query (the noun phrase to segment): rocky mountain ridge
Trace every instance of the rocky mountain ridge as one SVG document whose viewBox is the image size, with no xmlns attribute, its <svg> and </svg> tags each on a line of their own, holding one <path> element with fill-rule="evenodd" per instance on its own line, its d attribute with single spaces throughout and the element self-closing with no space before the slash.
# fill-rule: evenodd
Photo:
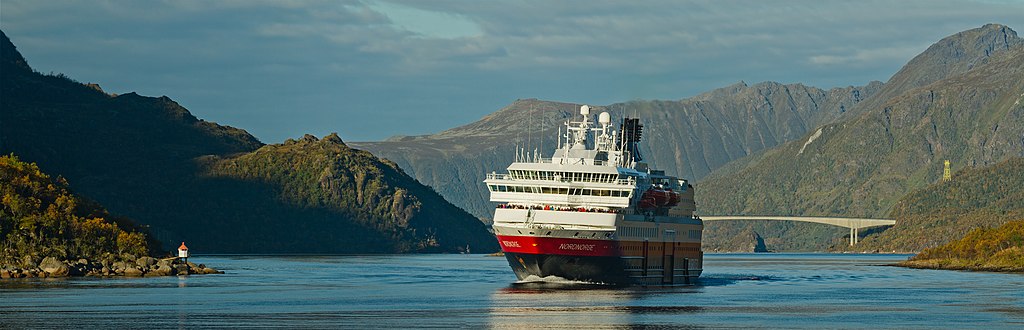
<svg viewBox="0 0 1024 330">
<path fill-rule="evenodd" d="M 635 101 L 595 107 L 594 113 L 608 111 L 616 123 L 626 116 L 644 117 L 645 136 L 641 143 L 647 160 L 659 168 L 692 180 L 699 180 L 715 169 L 735 159 L 747 156 L 801 136 L 809 129 L 838 118 L 846 111 L 875 93 L 883 85 L 877 82 L 861 87 L 849 87 L 824 90 L 799 84 L 785 84 L 766 82 L 751 85 L 742 82 L 686 99 L 675 101 Z M 563 122 L 578 115 L 578 104 L 525 99 L 515 101 L 510 105 L 475 122 L 432 135 L 396 137 L 380 142 L 352 142 L 353 146 L 394 161 L 420 181 L 433 187 L 445 197 L 481 218 L 489 218 L 494 208 L 482 183 L 486 173 L 504 170 L 514 158 L 516 146 L 549 157 L 556 145 L 555 137 Z"/>
</svg>

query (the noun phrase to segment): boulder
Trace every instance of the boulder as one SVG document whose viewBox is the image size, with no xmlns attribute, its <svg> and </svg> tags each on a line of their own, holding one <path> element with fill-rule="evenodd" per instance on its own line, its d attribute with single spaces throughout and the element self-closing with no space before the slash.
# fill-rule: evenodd
<svg viewBox="0 0 1024 330">
<path fill-rule="evenodd" d="M 102 275 L 107 276 L 111 275 L 112 273 L 111 269 L 105 266 L 103 266 L 100 272 L 101 272 Z"/>
<path fill-rule="evenodd" d="M 89 264 L 89 260 L 84 258 L 80 258 L 79 260 L 78 258 L 77 264 L 82 265 L 87 265 Z"/>
<path fill-rule="evenodd" d="M 177 275 L 186 275 L 190 274 L 188 265 L 183 264 L 178 264 L 174 266 Z"/>
<path fill-rule="evenodd" d="M 148 256 L 144 256 L 146 257 L 141 257 L 136 260 L 136 264 L 143 267 L 150 267 L 156 264 L 156 259 Z"/>
<path fill-rule="evenodd" d="M 133 267 L 127 267 L 124 271 L 124 275 L 126 276 L 135 277 L 142 276 L 143 274 L 142 270 L 136 267 L 132 266 Z"/>
<path fill-rule="evenodd" d="M 224 272 L 211 268 L 201 268 L 202 274 L 223 274 Z"/>
<path fill-rule="evenodd" d="M 120 261 L 115 261 L 117 262 L 113 262 L 111 267 L 110 268 L 115 272 L 121 272 L 126 268 L 126 264 L 125 263 Z"/>
<path fill-rule="evenodd" d="M 47 257 L 39 264 L 39 268 L 49 276 L 52 277 L 66 277 L 69 273 L 70 269 L 67 265 L 53 257 Z"/>
<path fill-rule="evenodd" d="M 9 269 L 5 268 L 1 269 L 0 270 L 0 278 L 5 279 L 11 278 L 12 277 L 12 273 Z"/>
<path fill-rule="evenodd" d="M 173 267 L 169 265 L 161 265 L 157 267 L 152 271 L 149 273 L 155 276 L 171 276 L 176 274 L 176 269 Z"/>
</svg>

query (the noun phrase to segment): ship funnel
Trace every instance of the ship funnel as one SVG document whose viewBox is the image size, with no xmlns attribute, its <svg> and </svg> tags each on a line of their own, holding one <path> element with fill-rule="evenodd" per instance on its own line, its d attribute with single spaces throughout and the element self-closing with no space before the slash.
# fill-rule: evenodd
<svg viewBox="0 0 1024 330">
<path fill-rule="evenodd" d="M 603 125 L 607 125 L 610 124 L 611 120 L 610 116 L 608 112 L 601 112 L 599 116 L 599 123 Z"/>
<path fill-rule="evenodd" d="M 589 115 L 590 113 L 590 107 L 586 105 L 584 105 L 580 107 L 580 113 L 585 116 Z"/>
</svg>

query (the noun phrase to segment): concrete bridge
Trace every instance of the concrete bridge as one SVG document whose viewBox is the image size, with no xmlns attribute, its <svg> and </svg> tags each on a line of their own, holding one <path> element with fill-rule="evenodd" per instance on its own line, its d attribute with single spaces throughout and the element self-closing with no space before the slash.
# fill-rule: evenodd
<svg viewBox="0 0 1024 330">
<path fill-rule="evenodd" d="M 784 216 L 698 216 L 704 221 L 740 221 L 759 220 L 782 221 L 794 221 L 818 223 L 848 228 L 850 229 L 850 245 L 853 246 L 858 242 L 858 230 L 866 228 L 895 225 L 896 221 L 891 219 L 848 218 L 838 217 L 806 217 Z"/>
</svg>

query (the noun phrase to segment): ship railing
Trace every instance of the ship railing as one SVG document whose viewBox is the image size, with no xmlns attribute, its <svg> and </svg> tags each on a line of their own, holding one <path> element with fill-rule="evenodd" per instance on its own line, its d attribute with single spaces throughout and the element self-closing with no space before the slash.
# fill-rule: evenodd
<svg viewBox="0 0 1024 330">
<path fill-rule="evenodd" d="M 500 180 L 511 180 L 512 176 L 508 174 L 498 173 L 488 173 L 486 177 L 487 179 Z"/>
<path fill-rule="evenodd" d="M 590 183 L 609 184 L 634 186 L 636 182 L 634 178 L 618 179 L 609 182 L 593 181 L 574 181 L 568 178 L 560 178 L 547 180 L 539 179 L 523 179 L 515 178 L 511 175 L 506 173 L 488 173 L 485 179 L 492 180 L 515 181 L 544 181 L 563 182 L 568 183 L 572 182 L 583 183 Z"/>
<path fill-rule="evenodd" d="M 565 158 L 538 158 L 535 163 L 556 163 L 577 164 L 581 159 Z M 611 162 L 604 160 L 583 159 L 581 164 L 588 165 L 594 165 L 603 166 L 611 164 Z"/>
</svg>

